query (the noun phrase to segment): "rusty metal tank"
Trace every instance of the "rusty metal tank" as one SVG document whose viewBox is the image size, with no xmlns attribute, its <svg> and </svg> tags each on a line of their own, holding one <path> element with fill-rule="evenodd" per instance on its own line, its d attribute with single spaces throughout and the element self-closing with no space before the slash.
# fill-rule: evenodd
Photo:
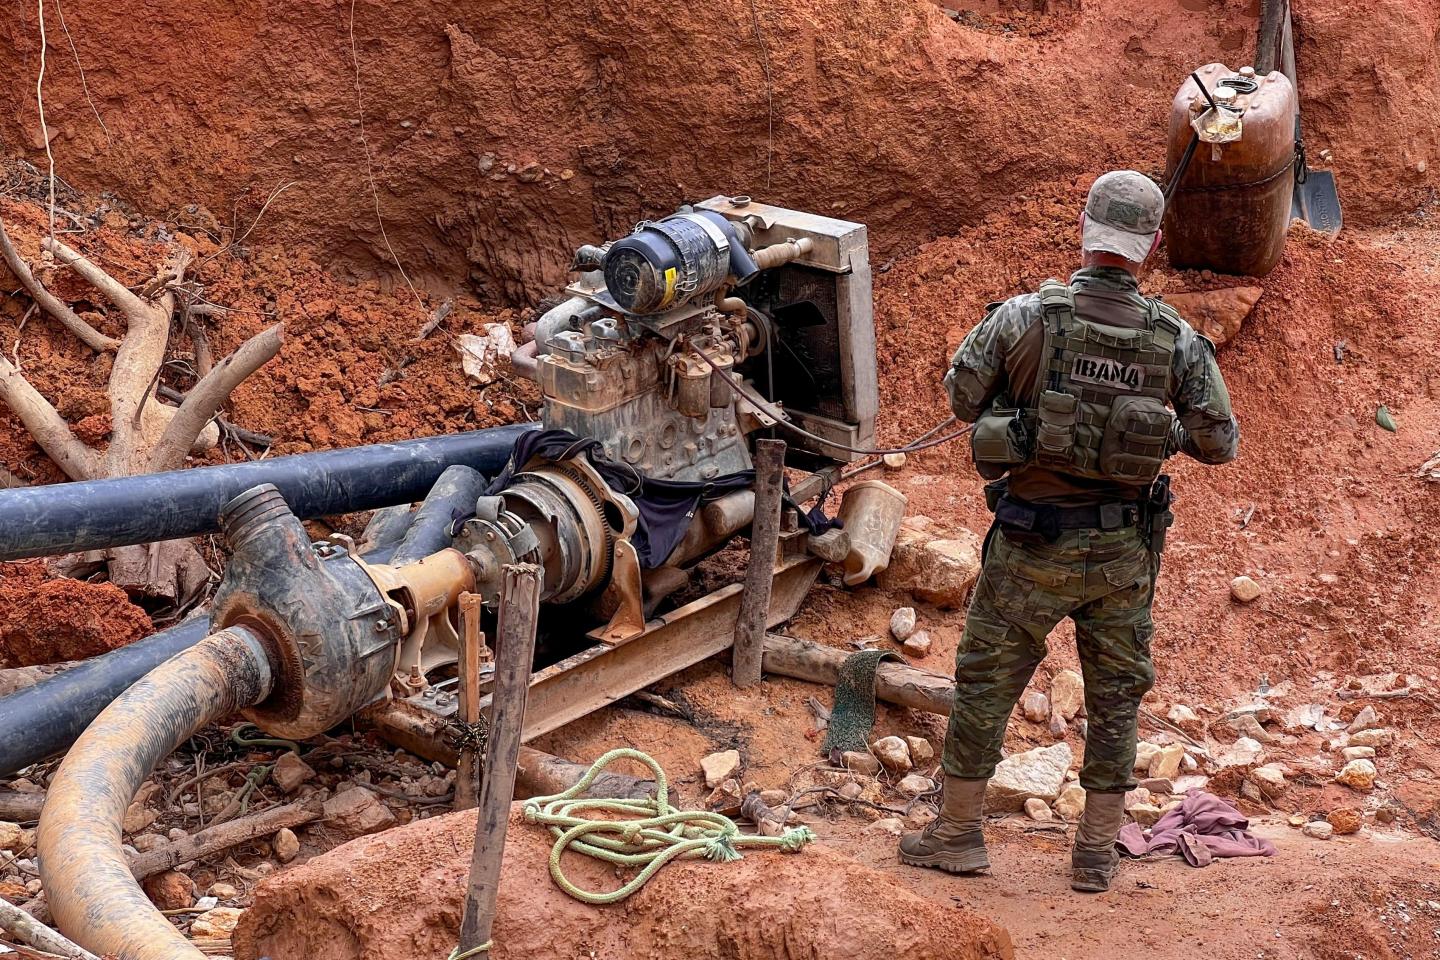
<svg viewBox="0 0 1440 960">
<path fill-rule="evenodd" d="M 1269 273 L 1281 258 L 1288 228 L 1294 179 L 1296 94 L 1292 83 L 1278 71 L 1259 77 L 1251 67 L 1233 71 L 1222 63 L 1211 63 L 1196 72 L 1217 102 L 1218 115 L 1192 78 L 1187 78 L 1174 97 L 1169 127 L 1167 155 L 1167 182 L 1172 178 L 1194 136 L 1200 136 L 1191 160 L 1167 208 L 1164 225 L 1170 259 L 1173 266 L 1260 277 Z"/>
</svg>

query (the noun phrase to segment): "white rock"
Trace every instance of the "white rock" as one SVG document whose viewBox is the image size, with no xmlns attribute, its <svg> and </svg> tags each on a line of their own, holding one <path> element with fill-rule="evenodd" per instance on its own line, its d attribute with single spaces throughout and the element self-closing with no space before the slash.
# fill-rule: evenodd
<svg viewBox="0 0 1440 960">
<path fill-rule="evenodd" d="M 1168 720 L 1178 726 L 1185 728 L 1199 726 L 1202 721 L 1196 712 L 1188 706 L 1183 704 L 1174 704 L 1168 714 Z"/>
<path fill-rule="evenodd" d="M 5 821 L 0 821 L 0 849 L 12 851 L 18 851 L 30 846 L 33 841 L 33 833 L 16 823 Z"/>
<path fill-rule="evenodd" d="M 741 766 L 741 756 L 735 749 L 711 754 L 701 759 L 700 763 L 706 787 L 712 789 L 716 788 L 727 779 L 734 777 L 738 772 Z"/>
<path fill-rule="evenodd" d="M 917 625 L 916 613 L 913 607 L 900 607 L 893 612 L 890 619 L 889 628 L 892 635 L 897 641 L 903 642 L 914 633 Z"/>
<path fill-rule="evenodd" d="M 1054 818 L 1054 814 L 1049 805 L 1039 798 L 1029 798 L 1024 805 L 1024 812 L 1029 818 L 1038 822 L 1051 822 Z"/>
<path fill-rule="evenodd" d="M 195 918 L 191 925 L 190 936 L 195 939 L 222 939 L 230 937 L 243 913 L 242 909 L 231 907 L 216 907 Z"/>
<path fill-rule="evenodd" d="M 299 840 L 290 828 L 281 828 L 275 835 L 272 841 L 272 845 L 276 858 L 282 863 L 289 863 L 298 855 L 300 848 Z"/>
<path fill-rule="evenodd" d="M 1153 759 L 1160 751 L 1160 746 L 1144 740 L 1137 742 L 1135 769 L 1141 771 L 1147 771 Z"/>
<path fill-rule="evenodd" d="M 1355 732 L 1348 737 L 1347 746 L 1367 746 L 1377 750 L 1389 747 L 1394 738 L 1393 730 L 1386 728 L 1373 728 Z"/>
<path fill-rule="evenodd" d="M 1381 728 L 1382 724 L 1378 713 L 1372 705 L 1366 705 L 1352 720 L 1347 727 L 1347 732 L 1353 734 L 1361 731 Z"/>
<path fill-rule="evenodd" d="M 1054 809 L 1057 814 L 1067 821 L 1075 821 L 1079 819 L 1085 808 L 1086 795 L 1084 789 L 1077 783 L 1073 782 L 1067 784 L 1054 804 Z"/>
<path fill-rule="evenodd" d="M 1127 810 L 1137 805 L 1149 803 L 1151 799 L 1151 792 L 1146 788 L 1142 786 L 1139 786 L 1125 793 L 1123 800 L 1123 808 Z"/>
<path fill-rule="evenodd" d="M 886 469 L 893 470 L 898 470 L 904 467 L 907 460 L 907 455 L 901 451 L 896 453 L 887 453 L 882 456 L 882 461 Z"/>
<path fill-rule="evenodd" d="M 1208 784 L 1208 777 L 1200 775 L 1188 775 L 1175 779 L 1173 787 L 1173 793 L 1183 795 L 1192 790 L 1204 790 Z"/>
<path fill-rule="evenodd" d="M 212 884 L 208 892 L 212 896 L 222 900 L 232 899 L 238 895 L 238 890 L 234 885 L 223 882 L 217 882 Z"/>
<path fill-rule="evenodd" d="M 1329 822 L 1321 820 L 1308 822 L 1302 828 L 1302 833 L 1306 836 L 1322 840 L 1329 840 L 1333 836 L 1334 828 Z"/>
<path fill-rule="evenodd" d="M 933 642 L 927 631 L 919 630 L 904 640 L 901 651 L 913 659 L 921 659 L 929 654 Z"/>
<path fill-rule="evenodd" d="M 935 783 L 927 777 L 917 774 L 911 773 L 902 778 L 897 785 L 897 790 L 904 795 L 914 797 L 927 793 L 935 789 Z"/>
<path fill-rule="evenodd" d="M 1051 712 L 1049 698 L 1043 693 L 1033 690 L 1026 693 L 1021 702 L 1021 710 L 1026 719 L 1036 723 L 1044 723 L 1049 717 Z"/>
<path fill-rule="evenodd" d="M 1249 603 L 1259 598 L 1263 592 L 1260 586 L 1249 576 L 1241 575 L 1233 579 L 1230 588 L 1232 598 L 1241 603 Z"/>
<path fill-rule="evenodd" d="M 1084 691 L 1083 678 L 1075 671 L 1066 669 L 1058 672 L 1052 681 L 1049 695 L 1053 711 L 1067 721 L 1072 721 L 1084 707 Z"/>
<path fill-rule="evenodd" d="M 912 761 L 916 763 L 922 763 L 933 759 L 935 755 L 934 749 L 928 740 L 922 737 L 906 736 L 905 739 Z"/>
<path fill-rule="evenodd" d="M 1149 778 L 1164 779 L 1173 779 L 1178 776 L 1185 753 L 1183 745 L 1178 744 L 1171 744 L 1159 749 L 1152 759 L 1148 769 Z"/>
<path fill-rule="evenodd" d="M 881 766 L 877 758 L 868 752 L 852 751 L 847 751 L 842 754 L 841 762 L 844 767 L 854 773 L 867 776 L 874 776 L 879 773 Z"/>
<path fill-rule="evenodd" d="M 1262 744 L 1273 742 L 1274 738 L 1261 724 L 1253 713 L 1242 713 L 1227 719 L 1227 723 L 1234 733 L 1242 737 L 1248 737 Z"/>
<path fill-rule="evenodd" d="M 1143 826 L 1152 826 L 1162 817 L 1162 810 L 1153 804 L 1143 803 L 1129 808 L 1126 812 L 1135 822 Z"/>
<path fill-rule="evenodd" d="M 1368 759 L 1357 759 L 1347 762 L 1335 779 L 1336 782 L 1361 792 L 1369 792 L 1374 789 L 1377 772 L 1374 762 Z"/>
<path fill-rule="evenodd" d="M 1257 763 L 1264 756 L 1264 748 L 1260 743 L 1251 738 L 1241 737 L 1229 748 L 1217 754 L 1217 760 L 1221 766 L 1239 766 Z"/>
<path fill-rule="evenodd" d="M 965 604 L 971 587 L 980 572 L 980 537 L 968 530 L 943 533 L 951 539 L 936 539 L 938 532 L 930 523 L 922 525 L 918 516 L 903 522 L 888 568 L 877 576 L 877 581 L 883 589 L 894 591 L 905 590 L 919 600 L 933 604 L 942 609 L 961 609 Z"/>
<path fill-rule="evenodd" d="M 885 833 L 894 836 L 900 836 L 906 831 L 903 821 L 898 818 L 884 818 L 874 821 L 865 828 L 869 832 L 876 832 Z"/>
<path fill-rule="evenodd" d="M 1263 799 L 1273 801 L 1282 795 L 1288 787 L 1283 772 L 1277 765 L 1269 764 L 1251 770 L 1249 774 L 1249 781 L 1253 782 Z"/>
<path fill-rule="evenodd" d="M 913 765 L 908 745 L 905 740 L 897 736 L 887 736 L 876 741 L 870 746 L 875 757 L 886 770 L 893 772 L 904 772 L 910 770 Z"/>
<path fill-rule="evenodd" d="M 1374 759 L 1376 754 L 1375 748 L 1368 746 L 1349 746 L 1342 749 L 1342 757 L 1347 762 L 1360 759 Z"/>
<path fill-rule="evenodd" d="M 1004 759 L 998 764 L 986 791 L 985 806 L 990 810 L 1010 812 L 1022 810 L 1025 800 L 1035 797 L 1050 803 L 1057 800 L 1065 783 L 1065 775 L 1073 760 L 1073 754 L 1068 744 L 1062 741 L 1047 747 L 1036 748 Z"/>
<path fill-rule="evenodd" d="M 201 911 L 208 911 L 215 908 L 219 903 L 219 898 L 212 896 L 205 896 L 196 900 L 194 904 L 195 909 Z"/>
</svg>

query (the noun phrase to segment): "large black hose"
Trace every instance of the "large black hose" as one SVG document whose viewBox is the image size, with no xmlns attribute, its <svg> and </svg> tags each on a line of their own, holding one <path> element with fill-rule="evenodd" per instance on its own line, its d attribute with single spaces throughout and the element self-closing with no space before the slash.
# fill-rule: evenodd
<svg viewBox="0 0 1440 960">
<path fill-rule="evenodd" d="M 457 519 L 474 515 L 477 498 L 482 494 L 487 484 L 486 478 L 477 470 L 457 463 L 447 468 L 436 481 L 409 523 L 403 539 L 390 562 L 397 567 L 418 561 L 451 545 L 453 539 L 452 526 Z"/>
<path fill-rule="evenodd" d="M 257 461 L 106 480 L 69 483 L 0 491 L 0 561 L 192 537 L 217 531 L 220 508 L 243 491 L 265 483 L 275 484 L 297 517 L 305 519 L 419 501 L 449 465 L 463 464 L 485 473 L 496 473 L 505 463 L 518 436 L 539 424 L 521 424 L 464 433 L 350 448 Z"/>
<path fill-rule="evenodd" d="M 211 635 L 153 671 L 105 709 L 74 745 L 50 784 L 37 833 L 41 875 L 57 925 L 64 934 L 99 955 L 114 955 L 123 960 L 200 960 L 204 956 L 155 908 L 130 872 L 123 846 L 122 821 L 135 793 L 157 763 L 203 726 L 265 699 L 273 683 L 272 666 L 262 641 L 242 626 Z"/>
</svg>

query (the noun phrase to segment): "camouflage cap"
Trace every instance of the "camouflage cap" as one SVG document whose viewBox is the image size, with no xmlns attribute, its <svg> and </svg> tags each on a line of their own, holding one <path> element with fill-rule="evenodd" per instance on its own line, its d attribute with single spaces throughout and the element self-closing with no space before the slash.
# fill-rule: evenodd
<svg viewBox="0 0 1440 960">
<path fill-rule="evenodd" d="M 1164 199 L 1161 189 L 1148 177 L 1134 170 L 1109 171 L 1098 178 L 1090 189 L 1085 209 L 1086 217 L 1082 238 L 1082 250 L 1112 252 L 1136 263 L 1143 262 L 1149 254 L 1155 235 L 1160 228 L 1164 211 Z"/>
</svg>

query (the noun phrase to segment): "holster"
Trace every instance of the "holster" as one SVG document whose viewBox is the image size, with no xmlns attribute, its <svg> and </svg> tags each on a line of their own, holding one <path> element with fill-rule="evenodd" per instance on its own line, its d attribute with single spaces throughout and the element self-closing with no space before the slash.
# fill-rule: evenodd
<svg viewBox="0 0 1440 960">
<path fill-rule="evenodd" d="M 1168 528 L 1174 523 L 1174 515 L 1170 508 L 1174 499 L 1170 484 L 1170 476 L 1162 474 L 1152 484 L 1145 505 L 1145 519 L 1144 526 L 1150 550 L 1157 555 L 1163 553 Z"/>
</svg>

